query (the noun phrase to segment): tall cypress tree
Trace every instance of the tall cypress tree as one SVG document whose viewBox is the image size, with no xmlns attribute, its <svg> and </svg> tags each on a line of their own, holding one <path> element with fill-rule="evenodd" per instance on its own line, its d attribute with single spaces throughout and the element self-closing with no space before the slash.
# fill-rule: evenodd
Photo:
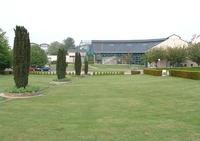
<svg viewBox="0 0 200 141">
<path fill-rule="evenodd" d="M 75 64 L 74 68 L 75 66 L 75 71 L 76 75 L 80 75 L 81 73 L 81 68 L 82 64 L 81 60 L 81 56 L 80 52 L 76 52 L 75 55 Z"/>
<path fill-rule="evenodd" d="M 56 69 L 57 77 L 58 79 L 62 79 L 65 78 L 66 70 L 66 64 L 67 66 L 66 61 L 66 53 L 64 49 L 59 49 L 58 51 L 57 60 Z"/>
<path fill-rule="evenodd" d="M 16 26 L 15 30 L 14 28 L 15 34 L 14 42 L 13 55 L 13 64 L 14 80 L 17 88 L 23 87 L 25 88 L 28 84 L 28 78 L 30 62 L 30 43 L 29 34 L 26 28 L 22 26 Z"/>
<path fill-rule="evenodd" d="M 85 75 L 89 74 L 88 73 L 88 61 L 87 57 L 85 57 L 84 64 L 85 67 L 84 68 Z"/>
</svg>

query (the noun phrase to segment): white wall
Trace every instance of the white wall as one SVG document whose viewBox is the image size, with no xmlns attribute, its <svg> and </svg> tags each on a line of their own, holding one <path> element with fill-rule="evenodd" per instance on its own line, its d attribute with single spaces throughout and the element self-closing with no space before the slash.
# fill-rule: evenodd
<svg viewBox="0 0 200 141">
<path fill-rule="evenodd" d="M 69 52 L 67 56 L 66 54 L 66 62 L 73 63 L 74 63 L 75 59 L 75 52 L 70 52 L 70 54 Z M 47 56 L 49 61 L 52 62 L 53 61 L 57 61 L 57 55 L 49 55 Z M 86 53 L 81 53 L 82 60 L 83 62 L 83 59 L 86 55 Z"/>
<path fill-rule="evenodd" d="M 185 41 L 181 39 L 182 38 L 176 35 L 173 35 L 171 36 L 166 40 L 163 42 L 159 44 L 152 48 L 163 48 L 165 49 L 169 47 L 173 48 L 176 47 L 188 47 L 188 43 Z M 199 66 L 194 62 L 192 62 L 192 61 L 188 59 L 189 60 L 187 60 L 183 63 L 181 64 L 184 66 L 186 65 L 188 67 L 194 66 L 193 67 Z M 158 67 L 164 67 L 169 66 L 169 62 L 168 64 L 166 60 L 161 60 L 158 64 L 157 63 Z M 149 67 L 154 67 L 156 66 L 155 63 L 151 63 L 153 64 L 149 64 Z"/>
<path fill-rule="evenodd" d="M 185 41 L 181 39 L 182 38 L 176 35 L 171 35 L 173 36 L 168 37 L 168 39 L 167 39 L 163 42 L 159 44 L 152 48 L 156 48 L 160 47 L 165 48 L 170 47 L 174 48 L 175 47 L 187 47 L 188 45 L 189 44 Z"/>
</svg>

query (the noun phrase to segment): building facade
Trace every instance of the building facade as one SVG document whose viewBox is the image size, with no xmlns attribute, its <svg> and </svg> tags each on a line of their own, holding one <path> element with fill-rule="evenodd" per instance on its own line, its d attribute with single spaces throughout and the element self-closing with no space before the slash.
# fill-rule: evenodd
<svg viewBox="0 0 200 141">
<path fill-rule="evenodd" d="M 188 46 L 188 42 L 183 40 L 180 36 L 174 34 L 166 38 L 155 39 L 139 40 L 92 40 L 90 47 L 95 56 L 95 61 L 96 63 L 107 64 L 120 64 L 124 63 L 137 64 L 144 64 L 144 60 L 143 62 L 142 57 L 144 55 L 147 50 L 154 48 L 163 48 L 172 47 L 170 48 L 179 47 L 186 47 Z M 161 60 L 158 65 L 160 64 L 160 67 L 165 67 L 168 65 L 167 64 L 165 60 Z M 195 63 L 190 61 L 186 61 L 184 65 L 189 66 L 195 65 Z M 154 67 L 154 63 L 149 65 L 150 66 Z M 129 61 L 124 61 L 124 59 L 128 60 Z M 192 63 L 190 64 L 187 63 Z"/>
</svg>

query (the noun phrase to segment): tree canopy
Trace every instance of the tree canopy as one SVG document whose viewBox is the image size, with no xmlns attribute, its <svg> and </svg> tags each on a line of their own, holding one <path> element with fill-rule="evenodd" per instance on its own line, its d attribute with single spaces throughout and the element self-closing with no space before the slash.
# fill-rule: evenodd
<svg viewBox="0 0 200 141">
<path fill-rule="evenodd" d="M 65 51 L 68 51 L 69 48 L 74 48 L 75 46 L 75 42 L 73 38 L 69 37 L 67 39 L 63 40 L 64 47 Z"/>
<path fill-rule="evenodd" d="M 167 61 L 169 61 L 171 66 L 179 67 L 181 64 L 181 63 L 185 61 L 187 56 L 187 52 L 186 48 L 182 47 L 178 47 L 170 48 L 171 47 L 167 48 Z"/>
<path fill-rule="evenodd" d="M 31 66 L 45 66 L 43 65 L 47 64 L 48 60 L 47 56 L 44 50 L 43 50 L 38 46 L 40 45 L 35 45 L 35 44 L 31 46 Z"/>
<path fill-rule="evenodd" d="M 8 43 L 8 41 L 5 35 L 5 31 L 4 33 L 2 29 L 0 29 L 0 71 L 4 71 L 4 69 L 10 67 L 11 63 L 11 56 L 9 52 Z"/>
<path fill-rule="evenodd" d="M 58 50 L 61 49 L 65 48 L 63 47 L 65 46 L 61 43 L 57 41 L 53 42 L 52 42 L 48 48 L 48 52 L 47 50 L 48 54 L 55 55 L 57 55 L 58 54 Z"/>
<path fill-rule="evenodd" d="M 158 60 L 160 59 L 161 60 L 166 58 L 166 53 L 164 49 L 160 48 L 152 48 L 154 49 L 150 49 L 147 53 L 146 51 L 146 55 L 145 53 L 147 61 L 151 63 L 154 62 L 157 64 Z"/>
<path fill-rule="evenodd" d="M 65 52 L 67 52 L 69 48 L 74 48 L 75 46 L 75 42 L 73 38 L 69 37 L 66 39 L 62 41 L 64 42 L 61 43 L 57 41 L 51 43 L 48 49 L 48 54 L 55 55 L 59 54 L 58 53 L 59 48 L 60 49 L 64 49 Z"/>
<path fill-rule="evenodd" d="M 189 58 L 194 62 L 195 62 L 199 65 L 197 66 L 200 66 L 200 43 L 196 44 L 193 44 L 189 46 L 188 51 Z"/>
</svg>

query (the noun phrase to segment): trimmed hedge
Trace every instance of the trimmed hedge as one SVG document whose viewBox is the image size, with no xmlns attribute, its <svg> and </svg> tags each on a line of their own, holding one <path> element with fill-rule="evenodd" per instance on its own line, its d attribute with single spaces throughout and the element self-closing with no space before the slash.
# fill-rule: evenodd
<svg viewBox="0 0 200 141">
<path fill-rule="evenodd" d="M 131 75 L 134 75 L 142 73 L 140 71 L 132 70 L 131 73 Z"/>
<path fill-rule="evenodd" d="M 162 76 L 162 70 L 150 69 L 144 69 L 144 74 L 146 74 L 156 76 Z"/>
<path fill-rule="evenodd" d="M 30 71 L 29 74 L 40 75 L 56 75 L 56 72 L 52 72 L 44 71 Z"/>
<path fill-rule="evenodd" d="M 29 73 L 29 74 L 40 75 L 56 75 L 56 72 L 46 71 L 32 71 L 30 72 Z M 75 72 L 66 72 L 66 75 L 75 75 Z"/>
<path fill-rule="evenodd" d="M 198 71 L 194 71 L 180 70 L 170 70 L 170 76 L 172 76 L 186 78 L 197 80 L 200 80 L 200 72 Z"/>
<path fill-rule="evenodd" d="M 118 71 L 120 72 L 93 72 L 93 75 L 124 75 L 124 72 L 122 71 Z"/>
</svg>

